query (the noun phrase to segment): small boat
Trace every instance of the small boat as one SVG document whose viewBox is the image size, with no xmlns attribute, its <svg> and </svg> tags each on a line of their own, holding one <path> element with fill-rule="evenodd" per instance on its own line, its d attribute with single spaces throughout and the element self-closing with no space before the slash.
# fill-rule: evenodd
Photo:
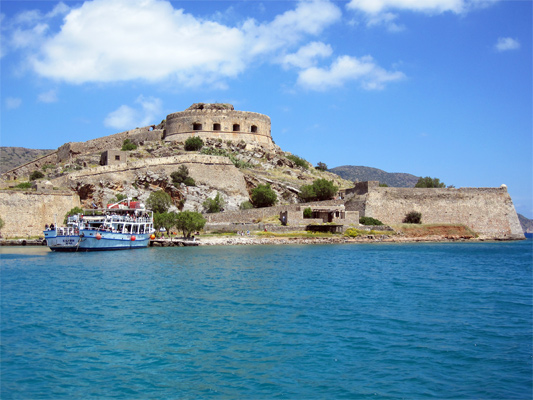
<svg viewBox="0 0 533 400">
<path fill-rule="evenodd" d="M 153 212 L 145 209 L 143 205 L 137 202 L 125 201 L 110 205 L 105 209 L 96 209 L 86 210 L 82 213 L 69 216 L 65 227 L 52 226 L 44 231 L 45 240 L 49 248 L 54 251 L 90 251 L 113 250 L 127 250 L 147 247 L 150 240 L 155 238 L 153 224 Z"/>
</svg>

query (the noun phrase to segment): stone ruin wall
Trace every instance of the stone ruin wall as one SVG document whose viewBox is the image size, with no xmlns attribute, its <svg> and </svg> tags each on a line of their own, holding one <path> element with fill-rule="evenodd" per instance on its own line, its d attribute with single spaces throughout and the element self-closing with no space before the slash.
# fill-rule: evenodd
<svg viewBox="0 0 533 400">
<path fill-rule="evenodd" d="M 396 188 L 371 186 L 366 196 L 364 216 L 373 217 L 388 225 L 401 224 L 406 214 L 411 211 L 422 212 L 422 224 L 464 224 L 483 237 L 489 238 L 512 239 L 519 239 L 524 237 L 514 206 L 505 186 L 498 188 L 449 188 Z"/>
<path fill-rule="evenodd" d="M 41 170 L 44 165 L 49 164 L 57 164 L 57 150 L 46 155 L 19 166 L 11 170 L 7 171 L 1 175 L 1 179 L 7 181 L 15 180 L 24 177 L 28 177 L 33 171 L 37 170 Z"/>
<path fill-rule="evenodd" d="M 45 164 L 57 164 L 63 162 L 67 162 L 73 157 L 84 154 L 98 153 L 110 149 L 121 149 L 124 140 L 128 138 L 137 145 L 149 141 L 158 141 L 162 139 L 163 133 L 163 129 L 153 129 L 155 126 L 146 126 L 148 127 L 139 128 L 83 142 L 72 142 L 66 143 L 61 146 L 55 151 L 49 154 L 19 166 L 2 174 L 2 179 L 8 181 L 28 177 L 34 170 L 40 170 Z"/>
<path fill-rule="evenodd" d="M 235 211 L 226 211 L 222 213 L 216 213 L 212 214 L 208 213 L 203 214 L 208 223 L 218 223 L 223 224 L 232 223 L 236 223 L 240 224 L 245 223 L 252 223 L 260 219 L 267 218 L 275 216 L 279 216 L 281 211 L 299 211 L 301 207 L 305 208 L 306 207 L 315 205 L 318 206 L 336 206 L 344 204 L 342 200 L 328 200 L 325 201 L 284 205 Z"/>
<path fill-rule="evenodd" d="M 153 126 L 148 126 L 146 127 L 138 128 L 99 138 L 94 139 L 84 142 L 70 142 L 65 144 L 58 148 L 57 155 L 57 162 L 64 162 L 68 161 L 73 157 L 83 154 L 97 153 L 106 150 L 117 149 L 121 148 L 125 139 L 129 139 L 134 143 L 138 145 L 147 141 L 157 141 L 162 139 L 163 131 L 162 129 L 153 129 L 152 131 Z"/>
<path fill-rule="evenodd" d="M 230 109 L 188 109 L 188 110 L 168 115 L 166 119 L 164 140 L 169 142 L 172 141 L 185 141 L 188 137 L 197 136 L 203 139 L 208 138 L 220 139 L 224 141 L 230 140 L 236 143 L 242 141 L 252 144 L 259 144 L 270 149 L 274 145 L 271 135 L 271 122 L 269 117 L 265 115 L 253 112 L 237 111 Z M 237 124 L 241 127 L 239 131 L 233 131 L 233 124 Z M 220 124 L 220 130 L 214 130 L 214 124 Z M 252 126 L 255 126 L 256 132 L 252 132 Z M 201 130 L 199 126 L 195 127 L 196 124 L 201 125 Z"/>
<path fill-rule="evenodd" d="M 43 232 L 45 224 L 53 223 L 55 217 L 58 224 L 62 224 L 65 214 L 73 208 L 80 206 L 80 199 L 77 194 L 68 192 L 47 193 L 7 190 L 0 190 L 0 215 L 6 224 L 2 229 L 1 233 L 4 238 L 17 237 L 39 236 L 43 238 Z"/>
</svg>

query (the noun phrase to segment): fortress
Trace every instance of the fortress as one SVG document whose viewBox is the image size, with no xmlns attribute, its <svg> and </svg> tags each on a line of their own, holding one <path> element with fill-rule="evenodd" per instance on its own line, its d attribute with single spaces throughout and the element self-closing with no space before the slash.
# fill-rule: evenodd
<svg viewBox="0 0 533 400">
<path fill-rule="evenodd" d="M 231 140 L 237 142 L 242 141 L 253 144 L 258 144 L 270 148 L 273 144 L 271 133 L 271 122 L 268 116 L 253 112 L 235 111 L 233 105 L 216 103 L 214 104 L 196 103 L 184 111 L 171 114 L 166 117 L 165 127 L 163 137 L 165 141 L 185 141 L 188 137 L 197 136 L 201 138 L 216 138 L 225 141 Z"/>
<path fill-rule="evenodd" d="M 32 172 L 51 165 L 60 169 L 68 166 L 70 171 L 49 178 L 52 182 L 37 181 L 37 190 L 20 191 L 0 190 L 0 214 L 6 221 L 5 234 L 12 236 L 23 234 L 39 235 L 42 224 L 53 220 L 54 215 L 63 215 L 73 206 L 90 204 L 95 201 L 102 205 L 110 193 L 133 191 L 144 200 L 154 190 L 175 191 L 175 197 L 188 207 L 195 207 L 213 193 L 222 192 L 228 201 L 225 213 L 207 215 L 210 223 L 234 224 L 245 223 L 283 213 L 294 223 L 302 212 L 302 204 L 295 204 L 299 187 L 318 177 L 316 171 L 309 172 L 293 164 L 272 139 L 270 118 L 263 114 L 235 110 L 231 104 L 196 103 L 184 111 L 169 114 L 160 124 L 143 127 L 83 142 L 69 142 L 47 155 L 12 169 L 1 176 L 5 187 L 14 185 L 13 180 L 27 180 Z M 413 211 L 421 212 L 425 224 L 464 224 L 484 238 L 501 239 L 520 239 L 524 238 L 514 206 L 505 186 L 497 188 L 458 188 L 427 189 L 379 187 L 379 182 L 357 182 L 354 187 L 340 191 L 339 198 L 314 206 L 313 212 L 335 210 L 344 225 L 358 225 L 359 216 L 373 217 L 389 225 L 401 224 L 406 213 Z M 240 204 L 249 199 L 250 189 L 262 183 L 271 184 L 278 192 L 278 198 L 283 199 L 280 206 L 263 209 L 238 210 Z M 256 163 L 243 170 L 236 167 L 229 157 L 193 153 L 184 151 L 183 143 L 192 136 L 201 137 L 206 143 L 206 147 L 219 148 Z M 169 175 L 182 165 L 187 166 L 198 187 L 181 189 L 170 184 Z M 125 139 L 146 147 L 137 151 L 128 152 L 120 150 Z M 265 175 L 266 170 L 275 171 L 272 175 Z M 326 175 L 329 180 L 334 175 Z"/>
<path fill-rule="evenodd" d="M 146 126 L 83 142 L 69 142 L 62 145 L 55 151 L 5 172 L 0 178 L 7 180 L 14 180 L 28 176 L 33 171 L 41 168 L 45 165 L 62 163 L 82 155 L 120 149 L 124 140 L 128 139 L 137 145 L 141 145 L 147 142 L 163 140 L 168 143 L 173 142 L 183 142 L 194 135 L 204 139 L 219 139 L 223 141 L 242 142 L 254 146 L 260 146 L 268 150 L 273 150 L 277 147 L 272 139 L 270 117 L 254 112 L 236 111 L 232 104 L 214 103 L 195 103 L 184 111 L 169 114 L 159 125 Z"/>
</svg>

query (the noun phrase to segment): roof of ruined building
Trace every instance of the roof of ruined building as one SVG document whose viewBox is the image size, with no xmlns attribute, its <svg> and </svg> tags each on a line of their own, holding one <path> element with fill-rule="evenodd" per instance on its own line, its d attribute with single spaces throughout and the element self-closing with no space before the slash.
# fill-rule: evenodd
<svg viewBox="0 0 533 400">
<path fill-rule="evenodd" d="M 192 105 L 185 111 L 196 110 L 234 110 L 234 106 L 232 104 L 226 103 L 196 103 Z"/>
</svg>

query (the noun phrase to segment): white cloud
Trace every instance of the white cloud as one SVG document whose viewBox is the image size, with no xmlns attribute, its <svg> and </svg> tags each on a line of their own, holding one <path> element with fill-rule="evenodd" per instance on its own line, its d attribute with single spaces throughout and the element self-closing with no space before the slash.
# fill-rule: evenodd
<svg viewBox="0 0 533 400">
<path fill-rule="evenodd" d="M 246 33 L 247 42 L 250 46 L 250 51 L 251 55 L 262 54 L 267 53 L 292 44 L 298 43 L 306 35 L 317 35 L 323 31 L 326 27 L 341 19 L 341 13 L 340 9 L 328 1 L 318 0 L 299 2 L 296 8 L 279 15 L 271 22 L 258 25 L 255 20 L 249 20 L 244 23 L 242 29 Z"/>
<path fill-rule="evenodd" d="M 501 0 L 352 0 L 345 6 L 350 10 L 358 11 L 366 15 L 367 22 L 367 26 L 385 25 L 390 32 L 396 32 L 404 30 L 403 26 L 398 24 L 394 21 L 398 16 L 389 10 L 417 12 L 432 15 L 450 12 L 457 14 L 463 14 L 475 9 L 487 7 Z"/>
<path fill-rule="evenodd" d="M 133 108 L 127 105 L 123 105 L 114 111 L 108 114 L 104 121 L 105 126 L 117 129 L 130 129 L 133 127 L 143 127 L 154 123 L 155 119 L 161 111 L 161 100 L 153 97 L 145 97 L 141 95 L 134 101 L 141 107 Z"/>
<path fill-rule="evenodd" d="M 405 10 L 429 13 L 440 13 L 448 11 L 459 13 L 465 9 L 467 1 L 463 0 L 352 0 L 347 4 L 347 8 L 362 11 L 369 14 L 377 14 L 390 9 Z"/>
<path fill-rule="evenodd" d="M 304 68 L 308 68 L 315 65 L 317 57 L 318 58 L 330 57 L 333 51 L 330 45 L 325 44 L 321 42 L 312 42 L 300 48 L 296 53 L 285 55 L 282 59 L 282 64 L 286 67 L 292 66 L 293 67 Z"/>
<path fill-rule="evenodd" d="M 56 91 L 54 90 L 50 90 L 50 91 L 39 94 L 38 99 L 39 102 L 48 103 L 52 103 L 57 101 L 58 100 Z"/>
<path fill-rule="evenodd" d="M 171 3 L 165 0 L 95 0 L 86 2 L 80 7 L 69 11 L 59 32 L 49 36 L 37 52 L 32 53 L 30 59 L 31 66 L 39 75 L 71 83 L 124 81 L 140 79 L 149 81 L 176 80 L 184 86 L 207 84 L 224 87 L 223 79 L 236 77 L 260 56 L 268 55 L 270 61 L 273 52 L 284 52 L 290 47 L 296 45 L 306 37 L 316 35 L 342 17 L 338 7 L 326 0 L 303 1 L 296 4 L 295 8 L 277 16 L 271 22 L 259 23 L 252 19 L 246 20 L 240 27 L 230 27 L 217 22 L 197 18 L 179 9 L 174 9 Z M 19 46 L 32 42 L 29 32 L 25 31 L 15 39 Z"/>
<path fill-rule="evenodd" d="M 377 13 L 379 14 L 369 16 L 367 23 L 367 26 L 384 25 L 391 32 L 399 32 L 404 31 L 405 27 L 396 23 L 395 20 L 399 17 L 395 14 L 386 12 L 384 13 Z"/>
<path fill-rule="evenodd" d="M 18 108 L 22 104 L 22 100 L 19 98 L 11 97 L 7 97 L 5 100 L 5 104 L 7 109 L 14 109 Z"/>
<path fill-rule="evenodd" d="M 320 91 L 342 86 L 347 82 L 354 81 L 359 82 L 364 89 L 369 90 L 375 90 L 384 89 L 385 83 L 403 79 L 406 76 L 401 72 L 390 72 L 375 64 L 373 58 L 369 56 L 358 58 L 347 56 L 341 56 L 334 61 L 329 68 L 323 68 L 311 67 L 300 72 L 298 80 L 298 84 L 305 88 Z"/>
<path fill-rule="evenodd" d="M 495 45 L 495 49 L 499 52 L 500 52 L 519 49 L 520 47 L 520 43 L 516 40 L 508 37 L 504 38 L 505 37 L 500 37 Z"/>
</svg>

